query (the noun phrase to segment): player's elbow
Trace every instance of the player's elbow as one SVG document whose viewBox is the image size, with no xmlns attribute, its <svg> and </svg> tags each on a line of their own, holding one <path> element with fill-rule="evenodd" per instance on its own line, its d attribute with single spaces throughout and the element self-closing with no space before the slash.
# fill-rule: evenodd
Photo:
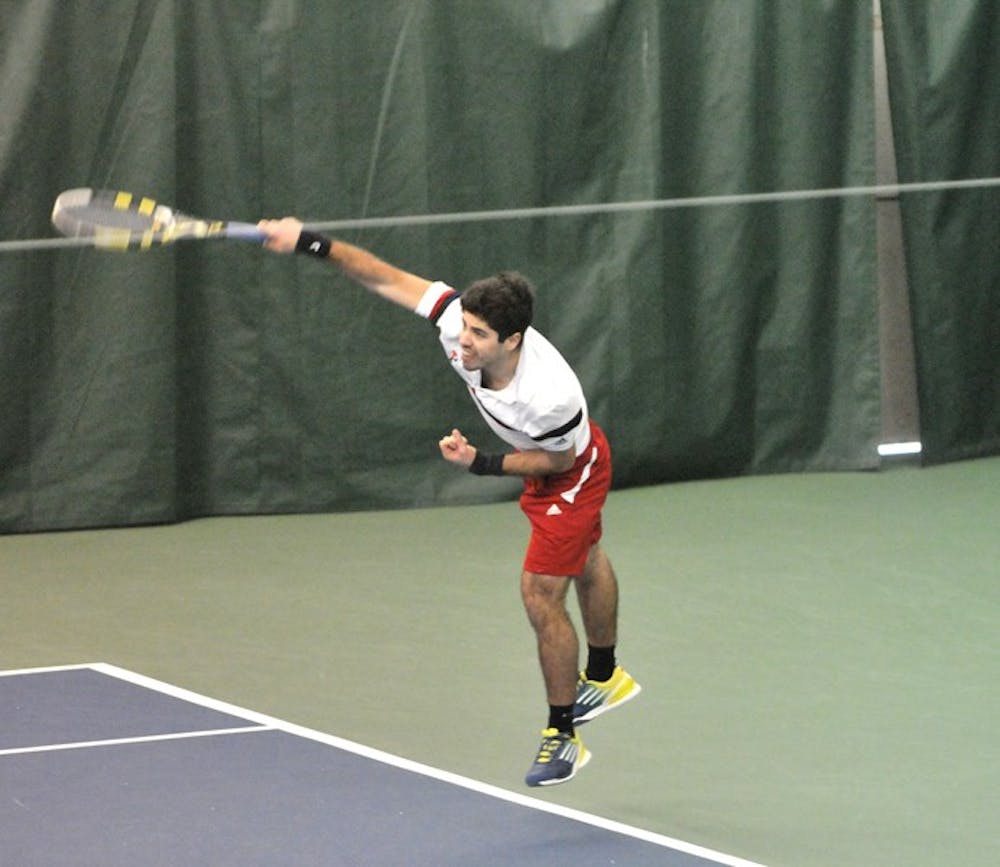
<svg viewBox="0 0 1000 867">
<path fill-rule="evenodd" d="M 569 471 L 574 465 L 576 456 L 575 449 L 570 449 L 566 451 L 549 453 L 552 466 L 550 473 L 557 474 Z"/>
</svg>

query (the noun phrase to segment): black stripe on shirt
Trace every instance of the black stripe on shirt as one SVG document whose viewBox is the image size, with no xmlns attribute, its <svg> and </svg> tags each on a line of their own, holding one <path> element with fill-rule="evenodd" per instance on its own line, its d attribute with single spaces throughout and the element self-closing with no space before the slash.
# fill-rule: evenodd
<svg viewBox="0 0 1000 867">
<path fill-rule="evenodd" d="M 454 290 L 442 294 L 436 302 L 429 315 L 428 319 L 432 325 L 436 325 L 446 309 L 451 303 L 460 297 L 460 293 Z"/>
<path fill-rule="evenodd" d="M 583 413 L 581 408 L 577 413 L 570 421 L 560 427 L 536 436 L 530 436 L 533 441 L 540 442 L 552 438 L 562 436 L 568 433 L 578 426 L 582 420 Z M 470 386 L 469 390 L 480 409 L 500 426 L 512 431 L 523 434 L 525 433 L 504 422 L 488 410 L 479 399 L 474 389 Z"/>
<path fill-rule="evenodd" d="M 583 417 L 583 413 L 581 408 L 577 413 L 570 421 L 560 427 L 537 436 L 532 437 L 533 440 L 540 441 L 563 436 L 567 434 L 579 425 Z"/>
</svg>

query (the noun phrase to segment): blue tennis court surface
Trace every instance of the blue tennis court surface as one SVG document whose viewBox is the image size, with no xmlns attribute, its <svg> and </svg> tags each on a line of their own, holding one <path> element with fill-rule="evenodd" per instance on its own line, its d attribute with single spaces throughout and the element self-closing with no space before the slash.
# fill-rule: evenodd
<svg viewBox="0 0 1000 867">
<path fill-rule="evenodd" d="M 214 865 L 351 865 L 453 865 L 485 867 L 505 865 L 642 865 L 754 867 L 749 862 L 472 781 L 175 688 L 106 664 L 0 673 L 0 865 L 130 865 Z"/>
</svg>

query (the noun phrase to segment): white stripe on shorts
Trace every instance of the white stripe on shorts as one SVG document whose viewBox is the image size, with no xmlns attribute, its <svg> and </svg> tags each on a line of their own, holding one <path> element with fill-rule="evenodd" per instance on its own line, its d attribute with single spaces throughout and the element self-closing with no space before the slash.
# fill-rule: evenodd
<svg viewBox="0 0 1000 867">
<path fill-rule="evenodd" d="M 591 469 L 597 458 L 598 454 L 597 446 L 592 446 L 590 461 L 583 467 L 579 481 L 573 488 L 565 492 L 560 495 L 566 502 L 572 504 L 576 496 L 590 477 L 591 473 Z"/>
</svg>

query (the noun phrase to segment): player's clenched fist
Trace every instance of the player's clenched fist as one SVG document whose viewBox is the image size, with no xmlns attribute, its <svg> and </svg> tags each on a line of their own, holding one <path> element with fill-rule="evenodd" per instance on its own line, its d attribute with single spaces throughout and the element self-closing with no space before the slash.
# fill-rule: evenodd
<svg viewBox="0 0 1000 867">
<path fill-rule="evenodd" d="M 469 467 L 475 457 L 476 449 L 468 444 L 467 438 L 457 429 L 453 429 L 451 433 L 440 439 L 439 446 L 443 457 L 450 462 Z"/>
</svg>

